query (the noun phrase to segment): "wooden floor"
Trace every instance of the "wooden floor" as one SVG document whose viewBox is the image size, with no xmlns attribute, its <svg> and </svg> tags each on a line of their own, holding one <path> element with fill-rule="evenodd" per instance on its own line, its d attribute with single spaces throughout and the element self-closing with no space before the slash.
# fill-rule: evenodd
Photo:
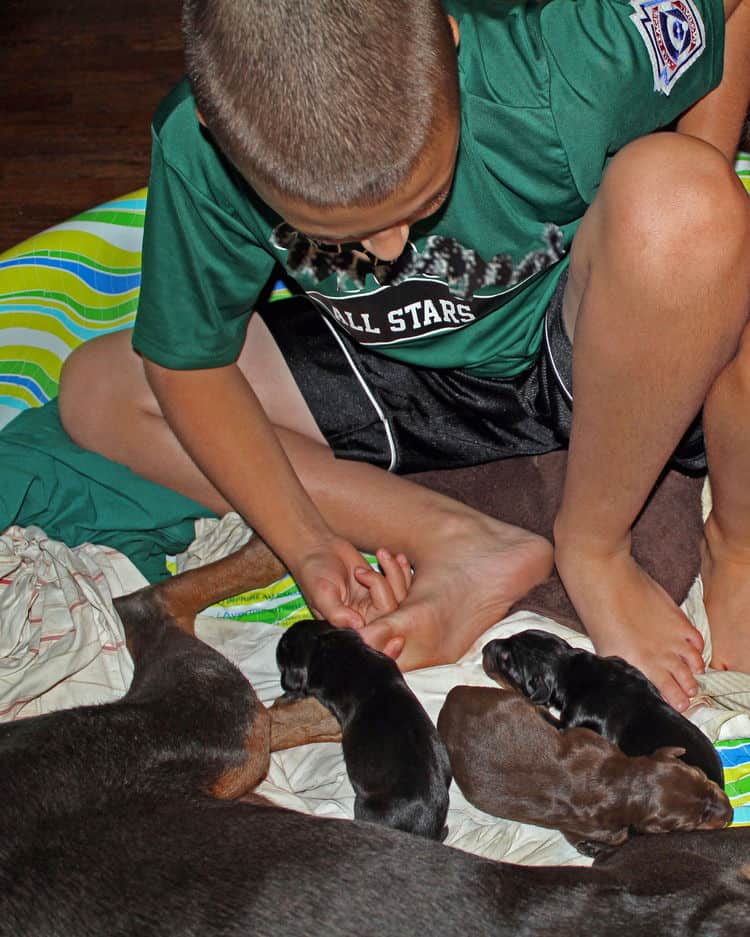
<svg viewBox="0 0 750 937">
<path fill-rule="evenodd" d="M 150 155 L 150 122 L 158 101 L 183 74 L 183 62 L 179 24 L 180 0 L 0 0 L 0 251 L 29 236 L 84 209 L 147 184 Z"/>
<path fill-rule="evenodd" d="M 179 25 L 180 0 L 0 0 L 0 251 L 77 212 L 147 184 L 150 153 L 150 121 L 158 101 L 182 75 L 183 63 Z"/>
</svg>

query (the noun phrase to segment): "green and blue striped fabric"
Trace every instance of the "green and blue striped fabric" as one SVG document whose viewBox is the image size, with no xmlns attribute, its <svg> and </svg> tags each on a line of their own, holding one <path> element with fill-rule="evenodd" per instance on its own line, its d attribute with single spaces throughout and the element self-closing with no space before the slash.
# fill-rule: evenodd
<svg viewBox="0 0 750 937">
<path fill-rule="evenodd" d="M 749 194 L 750 194 L 750 153 L 740 152 L 738 155 L 735 167 L 739 177 Z"/>
<path fill-rule="evenodd" d="M 61 366 L 68 354 L 80 343 L 92 337 L 132 325 L 139 295 L 141 247 L 146 198 L 145 188 L 81 214 L 34 237 L 0 255 L 0 425 L 4 425 L 21 410 L 43 404 L 56 396 Z"/>
<path fill-rule="evenodd" d="M 750 738 L 740 738 L 719 741 L 715 744 L 723 765 L 726 792 L 734 809 L 734 814 L 732 826 L 750 826 Z"/>
<path fill-rule="evenodd" d="M 44 404 L 56 396 L 62 362 L 77 345 L 95 336 L 131 326 L 136 313 L 140 284 L 141 251 L 147 190 L 143 189 L 96 207 L 31 238 L 0 255 L 0 428 L 22 410 Z M 272 299 L 289 295 L 282 282 L 273 287 Z"/>
</svg>

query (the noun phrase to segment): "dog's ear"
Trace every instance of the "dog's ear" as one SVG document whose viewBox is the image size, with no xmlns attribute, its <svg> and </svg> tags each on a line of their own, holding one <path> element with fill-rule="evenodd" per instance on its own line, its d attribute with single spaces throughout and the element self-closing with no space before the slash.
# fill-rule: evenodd
<svg viewBox="0 0 750 937">
<path fill-rule="evenodd" d="M 708 830 L 725 828 L 732 822 L 734 811 L 730 800 L 725 791 L 712 781 L 708 781 L 708 790 L 700 821 L 700 829 Z"/>
<path fill-rule="evenodd" d="M 512 652 L 504 639 L 493 639 L 484 646 L 482 652 L 482 662 L 485 673 L 503 686 L 513 686 L 514 670 Z"/>
<path fill-rule="evenodd" d="M 654 751 L 651 756 L 659 760 L 678 759 L 687 753 L 685 747 L 673 746 L 663 746 Z"/>
<path fill-rule="evenodd" d="M 277 665 L 280 671 L 282 687 L 289 698 L 299 698 L 308 694 L 308 669 L 313 649 L 318 637 L 317 628 L 309 627 L 306 621 L 292 626 L 284 633 L 278 643 L 276 654 Z"/>
<path fill-rule="evenodd" d="M 528 697 L 531 702 L 536 704 L 545 705 L 549 704 L 555 692 L 556 686 L 556 682 L 553 674 L 543 670 L 539 670 L 531 674 L 525 675 L 525 681 Z"/>
<path fill-rule="evenodd" d="M 280 680 L 286 699 L 296 699 L 301 698 L 307 695 L 307 666 L 301 665 L 290 664 L 281 668 L 281 676 Z"/>
</svg>

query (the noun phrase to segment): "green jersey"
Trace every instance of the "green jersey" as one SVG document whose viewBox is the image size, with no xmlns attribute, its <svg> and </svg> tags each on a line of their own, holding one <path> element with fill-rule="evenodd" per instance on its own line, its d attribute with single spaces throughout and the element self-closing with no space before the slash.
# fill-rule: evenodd
<svg viewBox="0 0 750 937">
<path fill-rule="evenodd" d="M 445 9 L 457 18 L 460 30 L 458 60 L 461 101 L 461 133 L 454 180 L 449 198 L 438 213 L 413 225 L 404 255 L 392 264 L 373 264 L 350 250 L 337 257 L 289 229 L 227 161 L 197 119 L 189 85 L 183 81 L 161 105 L 153 125 L 153 157 L 145 227 L 141 294 L 133 341 L 139 352 L 167 368 L 185 369 L 226 365 L 237 358 L 254 304 L 278 261 L 337 327 L 378 352 L 414 365 L 464 369 L 480 375 L 514 375 L 529 366 L 539 350 L 545 308 L 565 266 L 571 240 L 612 156 L 629 141 L 672 123 L 684 110 L 718 84 L 722 73 L 724 16 L 721 0 L 550 0 L 546 4 L 475 0 L 445 0 Z"/>
</svg>

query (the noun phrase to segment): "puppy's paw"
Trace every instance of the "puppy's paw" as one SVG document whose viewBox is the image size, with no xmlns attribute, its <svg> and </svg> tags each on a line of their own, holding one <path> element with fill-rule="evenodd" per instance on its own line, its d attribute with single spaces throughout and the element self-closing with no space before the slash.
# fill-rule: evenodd
<svg viewBox="0 0 750 937">
<path fill-rule="evenodd" d="M 595 859 L 609 853 L 626 842 L 628 838 L 628 831 L 626 827 L 615 832 L 608 833 L 600 840 L 579 838 L 578 836 L 569 834 L 564 834 L 567 841 L 581 854 Z"/>
</svg>

